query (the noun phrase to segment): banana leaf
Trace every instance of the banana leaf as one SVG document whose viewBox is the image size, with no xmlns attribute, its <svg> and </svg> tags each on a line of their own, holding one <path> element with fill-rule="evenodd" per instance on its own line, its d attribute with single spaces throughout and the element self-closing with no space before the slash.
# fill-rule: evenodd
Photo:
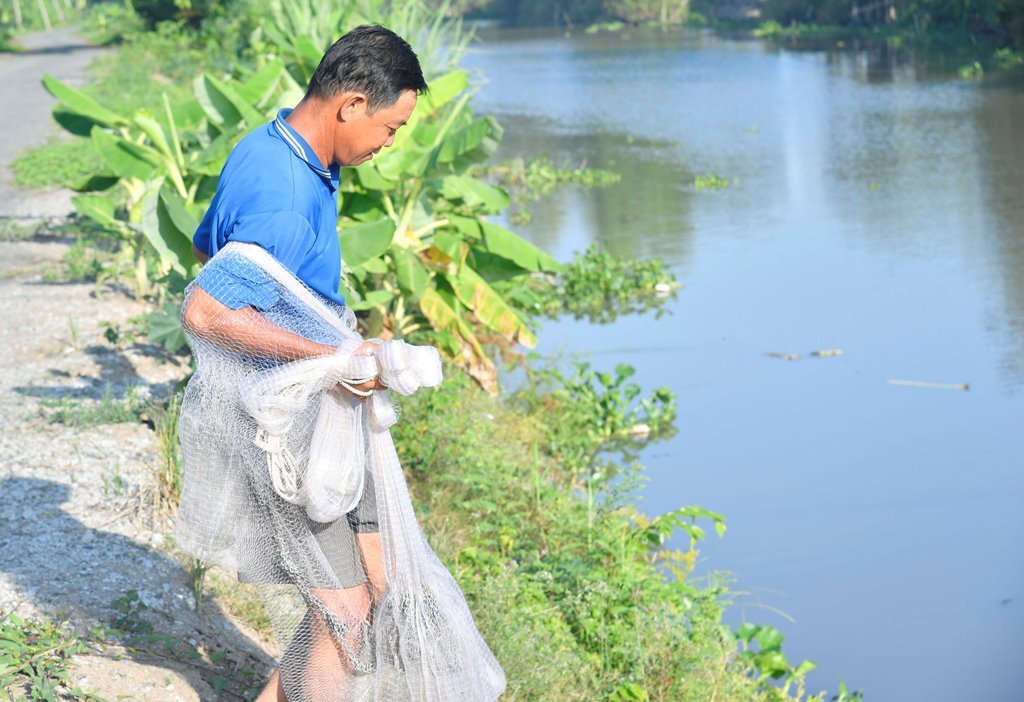
<svg viewBox="0 0 1024 702">
<path fill-rule="evenodd" d="M 53 76 L 46 74 L 41 81 L 48 92 L 61 103 L 60 112 L 65 115 L 73 115 L 82 120 L 82 124 L 89 123 L 89 129 L 84 132 L 78 131 L 72 132 L 81 135 L 89 134 L 93 125 L 109 126 L 122 126 L 128 124 L 128 119 L 102 106 L 92 98 L 62 82 Z"/>
<path fill-rule="evenodd" d="M 561 270 L 561 265 L 548 254 L 514 233 L 498 225 L 481 220 L 480 224 L 483 236 L 483 245 L 486 251 L 513 261 L 524 269 L 533 272 L 557 272 Z"/>
<path fill-rule="evenodd" d="M 96 125 L 91 132 L 93 144 L 111 173 L 123 179 L 134 178 L 142 180 L 149 179 L 161 164 L 160 154 L 150 147 L 136 143 L 115 135 Z"/>
<path fill-rule="evenodd" d="M 536 337 L 516 311 L 510 307 L 501 295 L 497 292 L 471 268 L 464 266 L 453 276 L 447 276 L 447 280 L 454 290 L 459 300 L 473 311 L 479 321 L 510 340 L 530 348 L 536 346 Z"/>
<path fill-rule="evenodd" d="M 507 207 L 510 203 L 509 197 L 505 191 L 468 176 L 454 175 L 449 175 L 442 180 L 442 195 L 447 199 L 461 199 L 467 206 L 474 207 L 480 206 L 491 212 L 495 213 Z"/>
<path fill-rule="evenodd" d="M 390 220 L 386 219 L 381 221 L 349 225 L 342 227 L 339 233 L 339 238 L 343 261 L 351 269 L 357 268 L 364 263 L 383 254 L 390 246 L 395 233 L 395 224 Z"/>
</svg>

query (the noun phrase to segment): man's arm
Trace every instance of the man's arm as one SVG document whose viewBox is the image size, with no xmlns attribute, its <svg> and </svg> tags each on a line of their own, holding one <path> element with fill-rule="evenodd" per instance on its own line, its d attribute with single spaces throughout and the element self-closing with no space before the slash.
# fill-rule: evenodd
<svg viewBox="0 0 1024 702">
<path fill-rule="evenodd" d="M 251 306 L 234 310 L 224 305 L 198 286 L 194 286 L 189 295 L 182 313 L 183 326 L 192 333 L 232 352 L 290 361 L 329 356 L 337 352 L 334 347 L 313 341 L 288 331 L 274 324 Z M 386 388 L 379 380 L 375 378 L 350 387 L 362 392 Z M 370 355 L 376 351 L 376 344 L 366 341 L 354 353 Z M 362 400 L 366 397 L 351 392 L 345 386 L 338 386 L 342 392 Z"/>
<path fill-rule="evenodd" d="M 273 323 L 251 306 L 234 310 L 221 303 L 200 287 L 195 285 L 189 295 L 182 313 L 183 326 L 192 333 L 232 352 L 290 361 L 334 355 L 335 350 L 332 346 L 315 342 L 288 331 Z"/>
</svg>

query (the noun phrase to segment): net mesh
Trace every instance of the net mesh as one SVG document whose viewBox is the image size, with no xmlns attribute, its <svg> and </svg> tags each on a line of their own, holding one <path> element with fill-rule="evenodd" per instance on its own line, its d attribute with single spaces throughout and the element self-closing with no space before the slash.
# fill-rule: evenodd
<svg viewBox="0 0 1024 702">
<path fill-rule="evenodd" d="M 260 247 L 232 242 L 207 263 L 187 293 L 181 319 L 198 366 L 185 391 L 179 428 L 184 464 L 184 483 L 175 532 L 177 543 L 194 557 L 235 570 L 240 580 L 258 585 L 281 645 L 280 683 L 289 702 L 495 700 L 505 688 L 504 674 L 477 630 L 458 585 L 430 548 L 417 522 L 389 430 L 399 416 L 387 393 L 377 389 L 364 398 L 343 391 L 378 375 L 393 393 L 405 394 L 441 382 L 440 362 L 435 349 L 375 340 L 368 348 L 355 331 L 352 313 L 315 294 Z"/>
</svg>

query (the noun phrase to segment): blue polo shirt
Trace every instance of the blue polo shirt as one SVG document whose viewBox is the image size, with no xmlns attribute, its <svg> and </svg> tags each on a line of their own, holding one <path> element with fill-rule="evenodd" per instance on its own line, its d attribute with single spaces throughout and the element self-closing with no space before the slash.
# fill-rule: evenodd
<svg viewBox="0 0 1024 702">
<path fill-rule="evenodd" d="M 212 257 L 230 241 L 253 243 L 265 249 L 308 286 L 328 299 L 343 305 L 345 300 L 338 292 L 341 270 L 341 255 L 337 231 L 339 170 L 337 164 L 325 169 L 307 141 L 284 120 L 292 110 L 280 110 L 276 119 L 245 136 L 231 152 L 222 170 L 214 198 L 193 238 L 196 248 Z M 228 307 L 236 309 L 249 305 L 265 311 L 276 302 L 275 287 L 254 269 L 234 270 L 202 269 L 195 283 Z"/>
</svg>

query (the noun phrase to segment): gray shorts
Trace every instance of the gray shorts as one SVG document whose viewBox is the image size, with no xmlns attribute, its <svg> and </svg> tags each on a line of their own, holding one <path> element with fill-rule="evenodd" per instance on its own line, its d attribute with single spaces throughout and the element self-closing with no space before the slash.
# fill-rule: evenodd
<svg viewBox="0 0 1024 702">
<path fill-rule="evenodd" d="M 280 501 L 269 509 L 292 513 L 299 522 L 305 524 L 338 582 L 332 580 L 320 581 L 313 577 L 305 585 L 316 588 L 356 587 L 368 582 L 355 536 L 362 533 L 375 533 L 379 531 L 377 516 L 376 495 L 372 478 L 368 472 L 365 482 L 363 494 L 355 509 L 335 521 L 324 523 L 314 521 L 305 516 L 304 508 L 285 503 L 276 494 L 271 498 Z M 296 580 L 285 568 L 280 553 L 282 546 L 269 541 L 269 534 L 263 534 L 268 541 L 264 549 L 273 549 L 275 553 L 261 553 L 257 563 L 239 563 L 237 576 L 240 582 L 259 584 L 292 584 Z M 259 509 L 259 500 L 255 500 L 254 509 Z"/>
</svg>

